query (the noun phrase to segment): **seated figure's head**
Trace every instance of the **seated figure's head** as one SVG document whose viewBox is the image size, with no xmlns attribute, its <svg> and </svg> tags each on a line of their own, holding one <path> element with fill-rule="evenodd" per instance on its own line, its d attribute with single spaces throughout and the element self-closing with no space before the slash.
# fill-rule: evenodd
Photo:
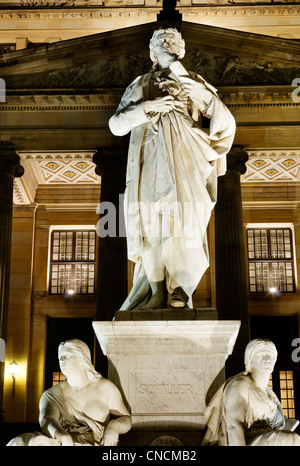
<svg viewBox="0 0 300 466">
<path fill-rule="evenodd" d="M 265 339 L 252 339 L 246 347 L 244 356 L 245 368 L 245 373 L 251 373 L 254 367 L 255 367 L 259 364 L 261 370 L 265 370 L 271 372 L 273 371 L 274 365 L 277 359 L 277 350 L 274 344 L 271 340 Z"/>
<path fill-rule="evenodd" d="M 71 339 L 64 342 L 60 343 L 58 350 L 58 355 L 60 363 L 61 371 L 67 376 L 68 372 L 75 371 L 78 366 L 84 369 L 86 375 L 89 380 L 97 380 L 102 376 L 95 370 L 91 360 L 91 354 L 88 345 L 82 341 L 78 339 Z"/>
</svg>

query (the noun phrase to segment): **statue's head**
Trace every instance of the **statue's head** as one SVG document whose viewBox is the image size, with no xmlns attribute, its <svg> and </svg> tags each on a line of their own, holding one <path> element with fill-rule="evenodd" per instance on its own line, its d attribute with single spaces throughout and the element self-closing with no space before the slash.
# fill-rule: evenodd
<svg viewBox="0 0 300 466">
<path fill-rule="evenodd" d="M 262 370 L 266 370 L 272 372 L 277 358 L 277 350 L 274 344 L 271 340 L 265 339 L 252 339 L 246 347 L 244 357 L 245 367 L 245 371 L 250 374 L 255 366 L 259 364 Z"/>
<path fill-rule="evenodd" d="M 157 62 L 157 55 L 155 49 L 158 43 L 163 37 L 168 36 L 173 39 L 176 45 L 175 48 L 176 49 L 175 53 L 179 60 L 183 58 L 185 54 L 185 42 L 181 35 L 176 28 L 160 28 L 155 30 L 153 34 L 149 44 L 150 54 L 150 58 L 153 62 Z"/>
<path fill-rule="evenodd" d="M 99 373 L 95 370 L 93 365 L 91 361 L 91 354 L 88 345 L 84 342 L 78 339 L 71 339 L 60 343 L 58 350 L 58 355 L 62 372 L 67 376 L 68 371 L 74 371 L 79 369 L 79 367 L 84 369 L 86 375 L 89 380 L 96 380 L 101 377 Z"/>
</svg>

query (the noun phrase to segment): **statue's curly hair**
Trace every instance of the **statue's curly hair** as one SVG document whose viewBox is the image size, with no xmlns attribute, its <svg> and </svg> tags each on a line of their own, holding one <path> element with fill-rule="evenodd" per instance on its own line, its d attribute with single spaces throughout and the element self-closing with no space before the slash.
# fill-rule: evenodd
<svg viewBox="0 0 300 466">
<path fill-rule="evenodd" d="M 184 57 L 185 53 L 185 42 L 181 35 L 181 33 L 175 28 L 160 28 L 156 30 L 155 30 L 150 40 L 149 44 L 150 54 L 150 58 L 153 63 L 153 65 L 152 69 L 156 68 L 158 64 L 158 61 L 154 51 L 155 42 L 156 42 L 158 36 L 163 32 L 170 34 L 173 34 L 176 39 L 178 42 L 179 49 L 178 50 L 178 59 L 182 59 Z"/>
</svg>

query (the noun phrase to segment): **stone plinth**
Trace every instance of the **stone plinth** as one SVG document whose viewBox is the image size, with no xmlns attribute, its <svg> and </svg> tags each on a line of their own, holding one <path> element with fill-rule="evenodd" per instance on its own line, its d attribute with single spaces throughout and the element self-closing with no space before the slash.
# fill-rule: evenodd
<svg viewBox="0 0 300 466">
<path fill-rule="evenodd" d="M 224 363 L 232 351 L 240 328 L 240 321 L 196 320 L 162 320 L 116 320 L 112 322 L 94 322 L 93 326 L 99 343 L 109 362 L 109 377 L 120 389 L 130 408 L 133 420 L 133 431 L 158 431 L 163 432 L 202 431 L 205 425 L 204 412 L 208 400 L 224 380 Z"/>
</svg>

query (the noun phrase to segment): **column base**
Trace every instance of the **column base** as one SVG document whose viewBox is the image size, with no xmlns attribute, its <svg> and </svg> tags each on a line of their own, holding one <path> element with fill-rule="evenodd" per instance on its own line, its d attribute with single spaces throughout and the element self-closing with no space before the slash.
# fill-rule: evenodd
<svg viewBox="0 0 300 466">
<path fill-rule="evenodd" d="M 119 314 L 113 322 L 94 322 L 93 326 L 99 343 L 104 354 L 108 357 L 109 365 L 108 378 L 118 386 L 131 412 L 133 423 L 132 429 L 123 440 L 127 444 L 148 446 L 154 442 L 158 445 L 180 442 L 187 446 L 201 444 L 205 423 L 204 411 L 207 403 L 225 379 L 224 365 L 227 358 L 232 352 L 240 327 L 240 321 L 223 321 L 204 319 L 204 315 L 214 310 L 187 310 L 182 311 L 158 310 L 156 315 L 160 314 L 161 318 L 144 321 L 138 311 L 130 312 L 127 317 L 139 316 L 141 320 L 118 320 Z M 193 312 L 194 319 L 190 319 Z"/>
</svg>

